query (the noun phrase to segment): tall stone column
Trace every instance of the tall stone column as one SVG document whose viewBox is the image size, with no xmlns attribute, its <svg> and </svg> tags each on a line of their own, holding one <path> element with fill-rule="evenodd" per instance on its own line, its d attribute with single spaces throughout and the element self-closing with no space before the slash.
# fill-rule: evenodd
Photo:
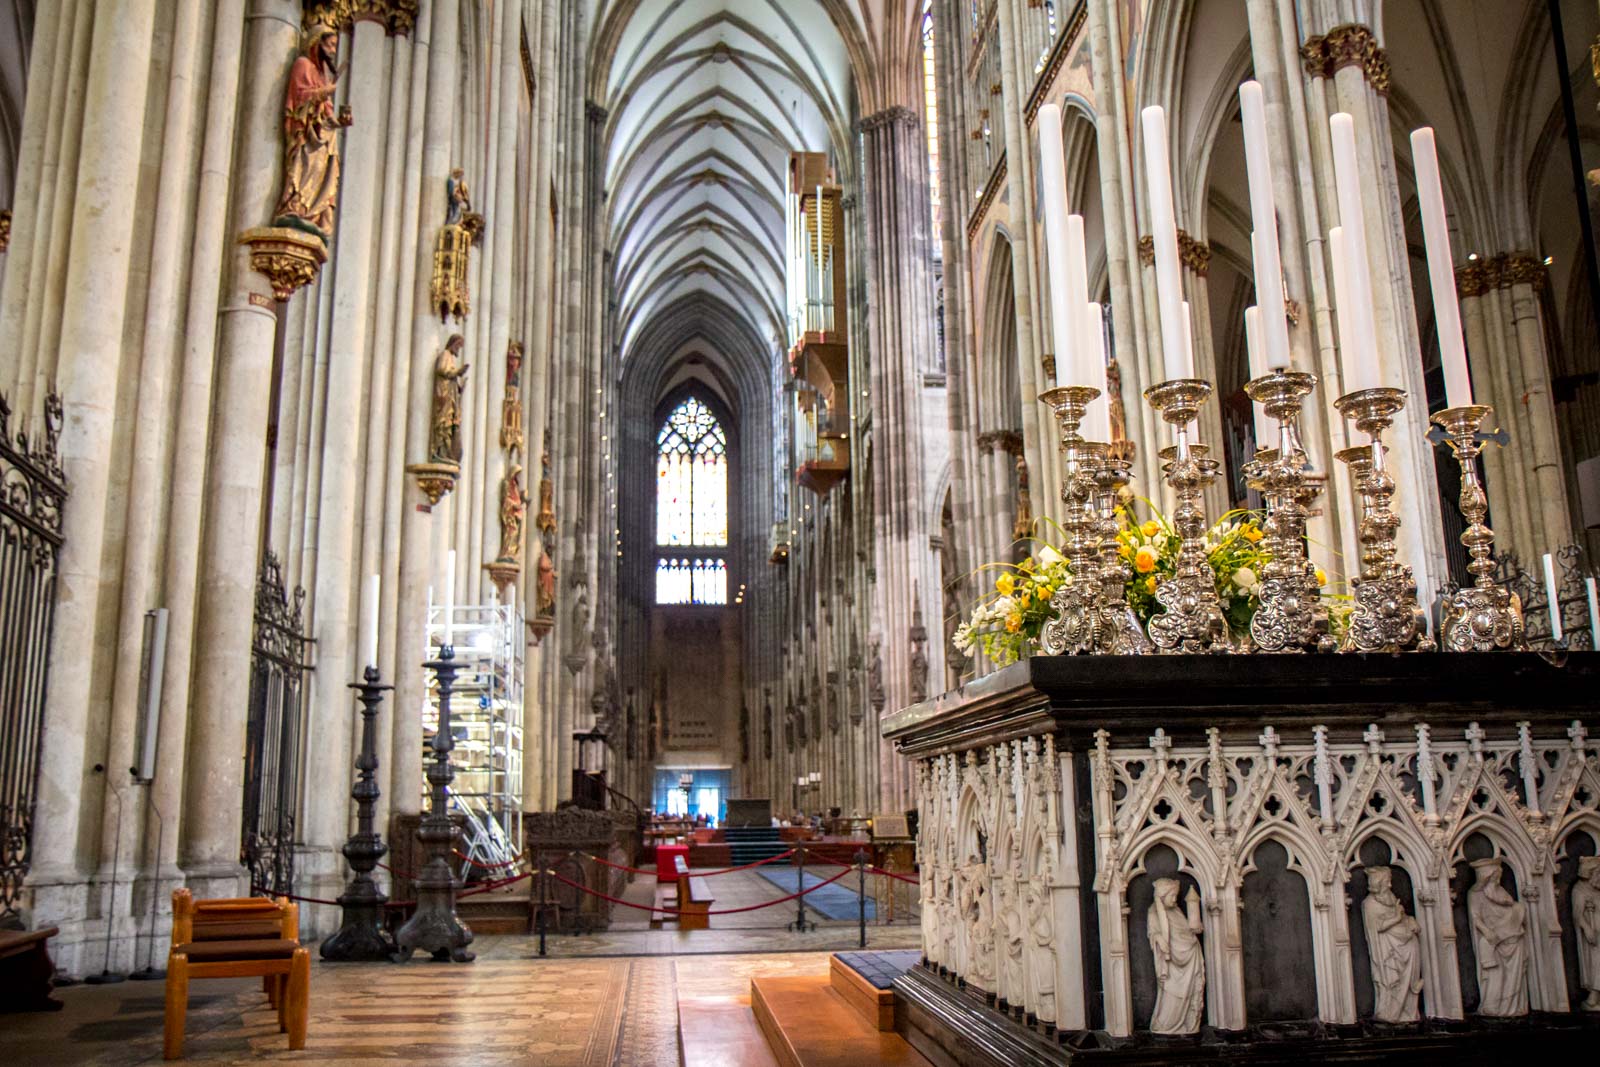
<svg viewBox="0 0 1600 1067">
<path fill-rule="evenodd" d="M 62 355 L 59 384 L 65 407 L 59 451 L 72 494 L 72 505 L 65 511 L 64 543 L 58 563 L 53 641 L 59 658 L 68 650 L 79 659 L 75 669 L 52 671 L 40 762 L 30 876 L 33 926 L 63 925 L 63 948 L 82 940 L 85 917 L 98 909 L 89 907 L 85 872 L 94 859 L 91 819 L 83 825 L 102 789 L 123 784 L 125 771 L 116 770 L 98 783 L 87 767 L 90 724 L 107 715 L 108 679 L 93 655 L 108 577 L 103 565 L 113 445 L 130 274 L 135 255 L 136 183 L 127 179 L 140 166 L 157 0 L 108 0 L 95 24 L 88 69 L 82 155 L 77 169 L 70 256 L 61 311 Z"/>
<path fill-rule="evenodd" d="M 258 568 L 272 362 L 277 316 L 268 281 L 251 266 L 250 248 L 236 243 L 228 260 L 221 319 L 199 576 L 192 725 L 187 767 L 180 859 L 198 896 L 236 896 L 243 888 L 239 861 L 243 770 L 255 580 Z M 241 86 L 233 204 L 227 232 L 236 235 L 269 222 L 280 191 L 282 155 L 282 113 L 287 76 L 300 40 L 300 5 L 292 0 L 252 0 L 246 15 L 245 72 Z"/>
<path fill-rule="evenodd" d="M 428 52 L 426 102 L 415 266 L 413 319 L 407 357 L 411 363 L 405 452 L 409 463 L 423 462 L 428 448 L 434 363 L 447 337 L 430 305 L 429 289 L 435 237 L 446 216 L 446 197 L 455 122 L 459 56 L 460 0 L 434 0 L 428 40 L 418 39 L 418 49 Z M 438 516 L 431 515 L 421 489 L 408 476 L 404 496 L 395 676 L 395 710 L 392 746 L 391 810 L 395 815 L 420 813 L 423 752 L 422 712 L 425 690 L 424 672 L 418 659 L 423 650 L 428 589 L 437 561 L 436 536 L 447 536 Z"/>
<path fill-rule="evenodd" d="M 923 427 L 921 373 L 931 346 L 931 260 L 927 243 L 929 216 L 926 188 L 926 151 L 916 114 L 903 107 L 892 107 L 861 120 L 864 137 L 863 186 L 866 204 L 868 309 L 874 451 L 873 458 L 877 617 L 879 623 L 888 706 L 896 709 L 912 702 L 912 619 L 915 588 L 930 588 L 931 556 L 928 544 L 924 470 L 920 436 Z M 881 741 L 881 801 L 886 810 L 898 810 L 909 802 L 910 793 L 903 762 Z"/>
<path fill-rule="evenodd" d="M 372 349 L 372 305 L 383 149 L 382 141 L 388 49 L 381 5 L 371 4 L 354 16 L 350 28 L 346 100 L 356 121 L 343 133 L 341 185 L 332 277 L 332 314 L 322 426 L 322 459 L 315 540 L 316 563 L 312 605 L 318 669 L 311 677 L 305 752 L 307 781 L 340 784 L 351 779 L 354 703 L 348 686 L 366 665 L 354 663 L 354 635 L 357 623 L 351 600 L 363 577 L 354 571 L 359 560 L 356 515 L 366 524 L 378 518 L 360 511 L 360 456 L 368 365 L 378 356 Z M 307 876 L 304 892 L 313 897 L 335 897 L 344 880 L 339 848 L 346 838 L 349 820 L 347 791 L 320 788 L 307 790 L 301 871 Z"/>
</svg>

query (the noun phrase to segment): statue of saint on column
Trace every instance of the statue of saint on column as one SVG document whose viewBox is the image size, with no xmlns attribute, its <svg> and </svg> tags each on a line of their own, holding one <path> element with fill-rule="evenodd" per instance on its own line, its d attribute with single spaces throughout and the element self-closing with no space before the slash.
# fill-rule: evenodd
<svg viewBox="0 0 1600 1067">
<path fill-rule="evenodd" d="M 1579 1006 L 1584 1011 L 1600 1011 L 1600 856 L 1585 856 L 1578 859 L 1578 881 L 1574 884 L 1571 895 L 1571 911 L 1576 934 L 1580 979 L 1586 996 Z"/>
<path fill-rule="evenodd" d="M 510 341 L 507 348 L 504 390 L 502 404 L 502 423 L 500 441 L 502 447 L 520 453 L 524 446 L 523 411 L 520 393 L 521 385 L 521 369 L 523 358 L 523 347 L 520 342 Z"/>
<path fill-rule="evenodd" d="M 1528 918 L 1525 904 L 1513 898 L 1501 882 L 1503 862 L 1496 857 L 1472 861 L 1476 879 L 1468 894 L 1468 910 L 1471 921 L 1479 991 L 1479 1014 L 1505 1017 L 1526 1015 L 1529 1009 L 1528 988 Z"/>
<path fill-rule="evenodd" d="M 470 366 L 467 362 L 457 362 L 465 342 L 461 334 L 451 335 L 435 364 L 429 458 L 432 463 L 459 464 L 462 454 L 460 430 L 461 418 L 461 400 L 464 389 L 464 378 Z"/>
<path fill-rule="evenodd" d="M 1192 886 L 1185 898 L 1186 910 L 1178 906 L 1180 882 L 1174 878 L 1158 878 L 1154 884 L 1154 900 L 1148 911 L 1147 931 L 1155 962 L 1157 997 L 1150 1025 L 1151 1032 L 1162 1034 L 1193 1034 L 1199 1030 L 1204 1007 L 1205 973 L 1204 955 L 1199 936 L 1203 930 L 1200 903 Z"/>
<path fill-rule="evenodd" d="M 353 123 L 348 105 L 335 112 L 332 99 L 345 66 L 336 67 L 339 33 L 321 22 L 306 29 L 301 52 L 291 68 L 284 106 L 285 160 L 282 192 L 274 216 L 273 225 L 299 229 L 331 242 L 341 174 L 336 131 Z"/>
<path fill-rule="evenodd" d="M 1367 867 L 1368 893 L 1362 903 L 1361 914 L 1368 947 L 1375 995 L 1375 1019 L 1388 1023 L 1409 1023 L 1417 1020 L 1419 995 L 1421 991 L 1419 925 L 1414 917 L 1406 913 L 1392 889 L 1392 870 L 1384 866 Z"/>
<path fill-rule="evenodd" d="M 527 501 L 522 488 L 520 477 L 522 469 L 520 464 L 512 466 L 502 481 L 500 508 L 501 538 L 499 557 L 501 561 L 520 563 L 522 558 L 525 517 Z"/>
</svg>

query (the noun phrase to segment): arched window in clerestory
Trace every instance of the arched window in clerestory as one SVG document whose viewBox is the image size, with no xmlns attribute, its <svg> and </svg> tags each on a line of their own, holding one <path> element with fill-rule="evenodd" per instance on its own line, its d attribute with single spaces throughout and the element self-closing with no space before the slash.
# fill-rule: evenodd
<svg viewBox="0 0 1600 1067">
<path fill-rule="evenodd" d="M 708 405 L 692 395 L 673 408 L 657 433 L 656 563 L 656 603 L 665 604 L 723 605 L 727 604 L 728 486 L 727 437 Z"/>
</svg>

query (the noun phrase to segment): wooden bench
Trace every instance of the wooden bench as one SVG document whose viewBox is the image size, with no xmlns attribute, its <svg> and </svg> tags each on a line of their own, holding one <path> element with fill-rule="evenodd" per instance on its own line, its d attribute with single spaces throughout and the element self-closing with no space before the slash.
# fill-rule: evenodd
<svg viewBox="0 0 1600 1067">
<path fill-rule="evenodd" d="M 51 997 L 55 969 L 48 953 L 47 940 L 58 933 L 58 928 L 52 926 L 33 931 L 0 930 L 0 1013 L 31 1011 L 56 1011 L 62 1008 L 62 1002 Z"/>
<path fill-rule="evenodd" d="M 691 876 L 684 858 L 678 855 L 675 859 L 678 890 L 678 928 L 682 930 L 709 928 L 709 910 L 714 901 L 705 877 Z"/>
<path fill-rule="evenodd" d="M 277 1011 L 280 1031 L 287 1032 L 291 1051 L 305 1046 L 309 1003 L 310 954 L 298 941 L 298 908 L 293 903 L 252 898 L 196 902 L 186 887 L 173 893 L 172 941 L 167 964 L 163 1050 L 165 1060 L 181 1057 L 190 978 L 261 977 L 270 1003 Z"/>
</svg>

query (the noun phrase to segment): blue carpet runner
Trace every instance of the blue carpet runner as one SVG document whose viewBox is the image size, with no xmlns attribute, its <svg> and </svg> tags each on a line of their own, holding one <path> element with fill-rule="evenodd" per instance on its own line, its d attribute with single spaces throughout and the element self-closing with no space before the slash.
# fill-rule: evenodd
<svg viewBox="0 0 1600 1067">
<path fill-rule="evenodd" d="M 854 888 L 857 875 L 852 871 L 844 879 L 808 893 L 805 898 L 808 908 L 831 920 L 856 920 L 859 916 L 859 898 Z M 773 863 L 755 870 L 763 877 L 786 893 L 795 893 L 798 889 L 798 868 Z M 827 876 L 819 877 L 809 869 L 805 872 L 805 887 L 809 889 L 837 873 L 839 869 L 829 867 Z M 875 902 L 869 898 L 866 902 L 866 919 L 875 919 Z"/>
</svg>

